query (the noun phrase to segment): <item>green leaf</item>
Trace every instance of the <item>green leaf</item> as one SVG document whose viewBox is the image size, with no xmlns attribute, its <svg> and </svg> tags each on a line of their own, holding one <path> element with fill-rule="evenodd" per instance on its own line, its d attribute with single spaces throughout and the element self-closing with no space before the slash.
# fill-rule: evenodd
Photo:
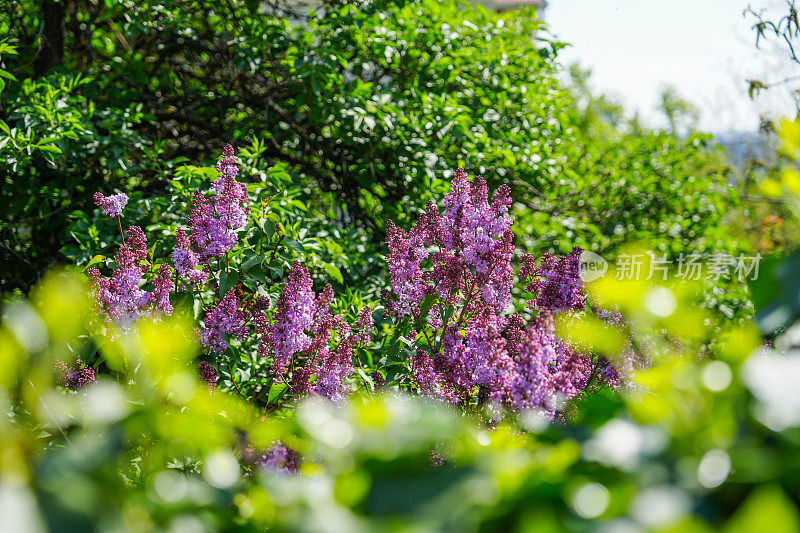
<svg viewBox="0 0 800 533">
<path fill-rule="evenodd" d="M 274 274 L 276 278 L 280 279 L 283 275 L 284 271 L 282 267 L 270 266 L 268 268 L 270 272 Z"/>
<path fill-rule="evenodd" d="M 221 272 L 219 279 L 219 287 L 220 297 L 224 297 L 228 290 L 234 286 L 239 282 L 239 277 L 238 273 L 234 272 Z"/>
<path fill-rule="evenodd" d="M 324 268 L 330 276 L 334 278 L 339 284 L 343 284 L 343 277 L 341 272 L 338 267 L 332 264 L 325 264 Z"/>
<path fill-rule="evenodd" d="M 274 383 L 271 387 L 268 395 L 267 404 L 270 405 L 274 403 L 283 396 L 287 389 L 288 389 L 288 385 L 284 383 Z"/>
<path fill-rule="evenodd" d="M 301 253 L 305 253 L 306 251 L 304 246 L 299 242 L 292 239 L 286 239 L 285 242 L 286 244 L 295 250 Z"/>
<path fill-rule="evenodd" d="M 85 271 L 94 265 L 103 262 L 106 258 L 105 256 L 101 255 L 96 255 L 85 265 L 83 270 Z"/>
<path fill-rule="evenodd" d="M 420 305 L 420 319 L 424 320 L 433 304 L 438 300 L 438 294 L 427 294 L 423 299 Z"/>
<path fill-rule="evenodd" d="M 758 531 L 768 531 L 772 533 L 792 533 L 800 530 L 800 521 L 798 517 L 798 511 L 791 499 L 777 486 L 764 486 L 756 489 L 738 509 L 725 525 L 723 533 L 742 533 Z"/>
<path fill-rule="evenodd" d="M 361 368 L 356 369 L 360 375 L 369 386 L 371 390 L 375 390 L 374 382 L 373 381 L 371 377 L 372 376 L 367 375 L 365 371 Z"/>
<path fill-rule="evenodd" d="M 241 266 L 243 271 L 248 272 L 256 266 L 260 265 L 263 261 L 265 259 L 265 255 L 261 254 L 258 254 L 245 261 Z"/>
<path fill-rule="evenodd" d="M 257 266 L 247 271 L 247 275 L 260 282 L 266 284 L 267 280 L 263 269 L 259 264 Z"/>
<path fill-rule="evenodd" d="M 443 324 L 443 325 L 447 325 L 449 321 L 452 317 L 454 313 L 454 307 L 452 306 L 448 306 L 444 309 Z"/>
<path fill-rule="evenodd" d="M 757 280 L 751 282 L 754 304 L 756 308 L 756 321 L 763 334 L 771 334 L 792 323 L 800 316 L 800 278 L 796 274 L 800 268 L 800 250 L 796 250 L 785 259 L 778 264 L 776 258 L 769 257 L 764 261 L 763 270 Z"/>
<path fill-rule="evenodd" d="M 170 296 L 170 301 L 174 307 L 183 307 L 188 310 L 192 310 L 194 301 L 194 295 L 192 291 L 186 290 L 174 291 Z"/>
<path fill-rule="evenodd" d="M 385 360 L 383 364 L 390 362 L 394 362 L 398 361 L 398 357 L 401 347 L 401 343 L 399 339 L 392 339 L 389 344 L 388 348 L 385 352 L 386 356 Z"/>
<path fill-rule="evenodd" d="M 37 145 L 36 147 L 41 151 L 48 153 L 55 153 L 60 154 L 63 152 L 62 151 L 59 147 L 51 145 Z"/>
<path fill-rule="evenodd" d="M 267 218 L 264 222 L 264 229 L 267 237 L 270 242 L 275 233 L 276 229 L 274 222 Z"/>
</svg>

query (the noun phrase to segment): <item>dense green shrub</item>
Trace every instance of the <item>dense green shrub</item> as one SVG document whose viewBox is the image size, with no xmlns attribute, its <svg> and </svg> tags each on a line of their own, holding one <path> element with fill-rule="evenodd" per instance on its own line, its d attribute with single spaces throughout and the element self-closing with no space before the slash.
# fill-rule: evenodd
<svg viewBox="0 0 800 533">
<path fill-rule="evenodd" d="M 86 209 L 91 192 L 108 178 L 122 186 L 135 188 L 141 181 L 139 167 L 131 166 L 129 154 L 147 142 L 132 129 L 143 118 L 136 105 L 109 107 L 99 106 L 86 95 L 86 88 L 94 84 L 92 79 L 76 74 L 53 74 L 45 78 L 22 78 L 17 82 L 8 74 L 5 90 L 0 86 L 0 203 L 2 211 L 0 218 L 0 259 L 4 267 L 4 274 L 0 280 L 0 291 L 5 292 L 31 284 L 58 259 L 58 252 L 66 238 L 67 217 L 72 210 Z M 14 56 L 15 48 L 7 43 L 0 43 L 0 61 Z M 0 62 L 0 72 L 5 72 Z"/>
<path fill-rule="evenodd" d="M 3 55 L 4 67 L 20 81 L 9 81 L 4 98 L 16 101 L 26 80 L 39 80 L 47 72 L 93 80 L 76 88 L 78 100 L 61 112 L 86 116 L 81 106 L 105 110 L 119 120 L 97 131 L 117 144 L 109 150 L 92 151 L 91 144 L 72 147 L 51 164 L 87 171 L 107 167 L 106 158 L 126 166 L 82 176 L 80 181 L 106 179 L 111 187 L 126 188 L 132 178 L 148 197 L 167 192 L 163 172 L 176 167 L 182 156 L 201 162 L 232 140 L 241 145 L 259 144 L 264 167 L 282 163 L 303 192 L 302 200 L 340 228 L 365 227 L 376 251 L 387 219 L 404 223 L 432 197 L 443 191 L 449 169 L 459 166 L 488 177 L 490 187 L 509 184 L 515 197 L 520 241 L 529 251 L 567 251 L 573 242 L 612 257 L 624 242 L 644 238 L 674 254 L 686 248 L 717 249 L 721 246 L 720 218 L 728 202 L 722 175 L 702 137 L 679 139 L 673 135 L 604 125 L 577 105 L 575 96 L 558 82 L 557 52 L 564 44 L 548 39 L 546 31 L 528 9 L 500 15 L 475 7 L 431 0 L 378 0 L 353 3 L 329 2 L 302 24 L 269 3 L 201 1 L 70 3 L 15 0 L 0 11 L 0 28 L 14 40 L 20 54 L 13 60 Z M 32 246 L 17 246 L 16 253 L 39 268 L 59 258 L 55 248 L 34 241 Z M 29 191 L 41 187 L 43 161 L 19 166 L 14 173 L 29 182 Z M 64 217 L 71 209 L 42 202 L 55 233 L 63 240 Z M 22 228 L 30 219 L 14 207 L 3 218 Z M 9 115 L 4 105 L 0 119 L 19 129 L 28 115 Z M 76 208 L 83 209 L 89 197 L 78 188 Z M 26 279 L 9 278 L 7 288 L 27 286 Z M 54 184 L 68 183 L 70 172 L 58 175 Z M 4 237 L 4 247 L 12 246 L 11 237 Z"/>
</svg>

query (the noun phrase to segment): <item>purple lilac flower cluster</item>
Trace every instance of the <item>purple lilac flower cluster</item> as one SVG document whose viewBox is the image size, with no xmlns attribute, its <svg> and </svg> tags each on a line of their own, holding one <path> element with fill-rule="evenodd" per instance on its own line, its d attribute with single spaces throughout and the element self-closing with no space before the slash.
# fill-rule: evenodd
<svg viewBox="0 0 800 533">
<path fill-rule="evenodd" d="M 203 286 L 208 276 L 206 272 L 197 268 L 200 263 L 198 255 L 191 247 L 188 237 L 184 231 L 179 228 L 176 233 L 176 242 L 171 257 L 176 271 L 180 278 L 188 282 L 190 286 L 195 288 Z"/>
<path fill-rule="evenodd" d="M 199 338 L 203 346 L 209 349 L 212 353 L 221 354 L 228 346 L 225 336 L 245 339 L 247 332 L 245 326 L 248 317 L 240 308 L 238 299 L 234 291 L 229 290 L 219 302 L 208 310 L 205 319 L 205 327 L 198 330 Z"/>
<path fill-rule="evenodd" d="M 289 369 L 293 355 L 306 350 L 311 345 L 311 338 L 307 332 L 318 317 L 321 306 L 319 302 L 315 302 L 315 297 L 309 272 L 299 262 L 295 262 L 290 270 L 273 316 L 274 325 L 265 327 L 263 337 L 266 342 L 261 345 L 261 355 L 266 356 L 268 351 L 272 351 L 273 359 L 272 368 L 275 375 L 283 375 Z"/>
<path fill-rule="evenodd" d="M 100 308 L 105 310 L 107 319 L 125 329 L 140 318 L 146 316 L 157 317 L 163 315 L 171 315 L 173 309 L 168 295 L 175 289 L 170 266 L 163 263 L 156 271 L 150 291 L 143 289 L 145 282 L 144 276 L 150 271 L 151 265 L 147 259 L 146 246 L 146 238 L 143 231 L 137 226 L 131 226 L 127 232 L 127 241 L 120 247 L 115 259 L 117 266 L 113 271 L 111 277 L 104 277 L 96 267 L 88 269 L 87 274 L 93 284 L 96 300 Z"/>
<path fill-rule="evenodd" d="M 225 226 L 231 230 L 242 229 L 246 224 L 250 211 L 248 194 L 246 185 L 235 180 L 239 170 L 234 154 L 234 149 L 229 143 L 223 150 L 222 157 L 216 166 L 219 177 L 212 185 L 213 194 L 212 201 L 215 212 Z"/>
<path fill-rule="evenodd" d="M 539 265 L 535 264 L 535 258 L 527 253 L 522 259 L 523 265 L 519 276 L 529 281 L 526 287 L 527 291 L 536 294 L 536 298 L 531 302 L 536 307 L 554 310 L 582 310 L 585 305 L 585 301 L 580 274 L 581 270 L 581 254 L 583 250 L 579 247 L 574 247 L 568 256 L 556 257 L 546 252 L 542 257 Z"/>
<path fill-rule="evenodd" d="M 412 331 L 408 337 L 419 342 L 412 361 L 412 378 L 420 392 L 452 402 L 467 403 L 473 400 L 499 402 L 515 409 L 542 408 L 553 411 L 558 397 L 572 398 L 586 387 L 592 373 L 593 361 L 590 355 L 578 352 L 556 337 L 552 317 L 555 312 L 583 310 L 585 301 L 580 272 L 580 249 L 576 248 L 565 259 L 546 255 L 538 266 L 529 255 L 523 258 L 521 276 L 536 297 L 529 303 L 536 317 L 526 322 L 519 313 L 507 314 L 515 281 L 512 261 L 515 251 L 509 211 L 511 203 L 510 190 L 504 185 L 489 199 L 486 182 L 480 177 L 471 180 L 460 168 L 455 174 L 442 215 L 432 203 L 408 233 L 389 223 L 387 242 L 390 252 L 388 260 L 393 297 L 388 305 L 397 318 L 410 315 L 421 331 Z M 427 295 L 436 296 L 426 315 L 421 306 Z"/>
<path fill-rule="evenodd" d="M 555 407 L 558 397 L 571 398 L 577 395 L 587 386 L 592 369 L 592 361 L 590 357 L 573 349 L 556 337 L 551 313 L 544 311 L 529 327 L 519 327 L 515 324 L 508 333 L 513 340 L 514 366 L 503 394 L 503 400 L 517 410 L 530 409 L 540 407 L 551 410 Z"/>
<path fill-rule="evenodd" d="M 220 354 L 228 348 L 228 338 L 234 337 L 246 342 L 252 330 L 260 341 L 258 350 L 261 357 L 272 357 L 271 371 L 276 383 L 288 383 L 293 396 L 298 397 L 312 393 L 336 401 L 344 399 L 351 390 L 348 381 L 353 372 L 354 349 L 369 346 L 374 327 L 369 307 L 362 309 L 352 327 L 339 316 L 333 315 L 330 310 L 334 296 L 332 287 L 328 284 L 318 296 L 314 291 L 309 271 L 296 261 L 290 270 L 275 309 L 270 314 L 268 300 L 259 297 L 244 306 L 232 288 L 216 304 L 206 309 L 204 327 L 197 330 L 201 343 L 211 354 Z"/>
<path fill-rule="evenodd" d="M 341 400 L 351 391 L 347 381 L 353 372 L 352 362 L 355 348 L 368 346 L 371 341 L 373 323 L 369 308 L 362 309 L 353 327 L 348 324 L 339 316 L 331 314 L 330 308 L 334 297 L 332 287 L 328 284 L 318 296 L 314 293 L 309 271 L 296 261 L 292 266 L 272 317 L 272 324 L 263 313 L 257 312 L 252 320 L 262 340 L 259 350 L 262 357 L 272 356 L 273 361 L 271 371 L 277 381 L 284 381 L 290 383 L 292 395 L 301 396 L 312 392 L 334 401 Z M 337 339 L 336 347 L 332 346 Z"/>
<path fill-rule="evenodd" d="M 288 476 L 297 474 L 299 470 L 301 460 L 299 454 L 279 441 L 278 440 L 265 451 L 256 449 L 249 445 L 245 446 L 242 451 L 242 461 L 256 468 L 265 473 L 275 474 Z"/>
<path fill-rule="evenodd" d="M 95 192 L 93 198 L 96 205 L 101 208 L 102 213 L 112 218 L 116 218 L 120 216 L 129 199 L 126 194 L 122 193 L 106 197 L 101 192 Z"/>
<path fill-rule="evenodd" d="M 217 383 L 219 379 L 215 368 L 211 364 L 206 361 L 202 361 L 197 364 L 198 375 L 201 381 L 213 385 Z"/>
<path fill-rule="evenodd" d="M 398 316 L 416 313 L 424 296 L 433 292 L 437 293 L 443 305 L 454 304 L 460 297 L 459 293 L 480 294 L 483 302 L 500 312 L 504 310 L 510 302 L 513 272 L 510 261 L 514 248 L 512 242 L 511 219 L 507 212 L 511 203 L 509 187 L 501 187 L 489 203 L 487 186 L 482 177 L 470 182 L 463 169 L 459 169 L 445 198 L 445 210 L 442 217 L 434 204 L 429 202 L 427 210 L 410 232 L 404 232 L 389 221 L 387 244 L 390 251 L 388 261 L 391 283 L 397 299 L 391 307 Z M 422 264 L 430 258 L 431 269 L 423 269 Z"/>
<path fill-rule="evenodd" d="M 54 364 L 57 375 L 57 385 L 76 391 L 96 382 L 95 372 L 93 368 L 88 366 L 84 366 L 82 360 L 78 358 L 74 368 L 68 367 L 66 363 L 60 360 L 55 360 Z"/>
<path fill-rule="evenodd" d="M 197 256 L 200 263 L 207 263 L 216 258 L 224 257 L 226 253 L 234 248 L 237 242 L 237 230 L 245 227 L 249 213 L 247 186 L 235 180 L 238 170 L 233 148 L 227 145 L 217 166 L 219 177 L 212 184 L 213 195 L 210 201 L 200 191 L 196 191 L 193 200 L 193 205 L 189 218 L 192 241 L 198 251 Z"/>
</svg>

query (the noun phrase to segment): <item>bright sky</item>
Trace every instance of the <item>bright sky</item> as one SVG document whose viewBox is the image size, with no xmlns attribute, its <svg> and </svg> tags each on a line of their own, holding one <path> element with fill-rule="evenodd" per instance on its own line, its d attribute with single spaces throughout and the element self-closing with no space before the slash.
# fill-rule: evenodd
<svg viewBox="0 0 800 533">
<path fill-rule="evenodd" d="M 554 35 L 573 45 L 561 55 L 565 65 L 577 62 L 583 67 L 591 67 L 593 86 L 602 92 L 620 97 L 630 111 L 638 111 L 647 124 L 658 126 L 663 124 L 655 109 L 660 91 L 665 84 L 674 84 L 682 96 L 699 107 L 702 113 L 701 128 L 707 131 L 752 131 L 758 128 L 760 113 L 794 115 L 794 102 L 787 89 L 774 89 L 754 102 L 748 98 L 746 78 L 777 80 L 800 73 L 800 67 L 791 64 L 766 48 L 760 52 L 755 49 L 751 18 L 743 18 L 742 13 L 749 3 L 756 7 L 784 5 L 780 0 L 558 0 L 550 0 L 545 17 Z M 800 81 L 788 87 L 800 87 Z"/>
</svg>

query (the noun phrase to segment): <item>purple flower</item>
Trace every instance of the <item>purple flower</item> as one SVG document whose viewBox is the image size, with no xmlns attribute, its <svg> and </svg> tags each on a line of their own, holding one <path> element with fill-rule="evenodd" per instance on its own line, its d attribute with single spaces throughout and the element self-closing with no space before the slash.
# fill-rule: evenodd
<svg viewBox="0 0 800 533">
<path fill-rule="evenodd" d="M 531 302 L 535 307 L 553 310 L 583 310 L 585 303 L 585 296 L 581 276 L 581 254 L 583 250 L 579 247 L 574 247 L 567 257 L 555 257 L 550 254 L 543 254 L 539 267 L 531 255 L 523 256 L 523 267 L 520 275 L 529 281 L 526 290 L 535 294 L 535 299 Z"/>
<path fill-rule="evenodd" d="M 283 292 L 279 298 L 276 309 L 273 315 L 274 324 L 266 330 L 266 345 L 262 345 L 262 356 L 267 355 L 266 348 L 271 348 L 273 352 L 273 372 L 276 377 L 285 373 L 290 367 L 293 355 L 307 349 L 312 341 L 306 332 L 313 324 L 316 312 L 312 282 L 309 272 L 298 262 L 294 262 L 290 270 Z"/>
<path fill-rule="evenodd" d="M 74 390 L 75 391 L 81 389 L 92 383 L 96 382 L 94 369 L 88 366 L 84 367 L 82 359 L 78 359 L 74 368 L 70 368 L 62 360 L 55 360 L 54 364 L 57 374 L 57 385 Z"/>
<path fill-rule="evenodd" d="M 528 255 L 523 260 L 522 277 L 537 297 L 535 303 L 540 309 L 539 317 L 527 325 L 519 314 L 503 315 L 510 304 L 515 278 L 512 263 L 515 254 L 511 218 L 508 213 L 511 203 L 509 187 L 502 186 L 490 200 L 486 182 L 480 177 L 470 180 L 463 169 L 455 172 L 442 214 L 432 203 L 408 233 L 389 223 L 387 241 L 390 253 L 387 258 L 393 295 L 385 298 L 387 307 L 397 316 L 411 315 L 423 326 L 412 364 L 412 380 L 422 393 L 451 402 L 500 402 L 517 409 L 542 408 L 554 410 L 557 396 L 573 397 L 587 386 L 593 363 L 590 357 L 572 349 L 555 336 L 550 311 L 583 309 L 585 300 L 580 272 L 580 249 L 576 248 L 567 258 L 544 257 L 540 266 Z M 432 293 L 436 298 L 424 317 L 420 313 L 421 301 Z M 419 334 L 413 331 L 409 338 L 417 339 Z"/>
<path fill-rule="evenodd" d="M 453 403 L 458 402 L 459 397 L 452 387 L 435 368 L 428 354 L 423 350 L 419 349 L 415 353 L 412 364 L 412 378 L 416 384 L 420 393 L 433 398 Z"/>
<path fill-rule="evenodd" d="M 286 374 L 292 372 L 289 381 L 292 394 L 298 396 L 313 393 L 333 401 L 341 401 L 352 391 L 348 381 L 353 372 L 354 348 L 367 346 L 371 341 L 373 326 L 370 310 L 367 306 L 360 312 L 355 324 L 355 331 L 340 316 L 331 314 L 330 308 L 333 301 L 333 290 L 329 284 L 319 295 L 315 295 L 309 271 L 296 261 L 290 269 L 283 291 L 280 296 L 270 325 L 263 313 L 254 313 L 253 322 L 261 333 L 263 342 L 259 350 L 263 357 L 273 355 L 272 372 L 276 380 L 285 379 Z"/>
<path fill-rule="evenodd" d="M 293 370 L 290 385 L 290 391 L 293 396 L 297 398 L 304 397 L 312 391 L 312 386 L 311 382 L 312 370 L 311 365 L 300 367 Z"/>
<path fill-rule="evenodd" d="M 171 256 L 176 271 L 180 277 L 188 282 L 191 287 L 201 287 L 205 282 L 207 278 L 207 273 L 197 268 L 200 262 L 198 256 L 191 248 L 188 237 L 182 229 L 178 229 L 176 233 L 176 244 Z"/>
<path fill-rule="evenodd" d="M 243 183 L 236 182 L 235 178 L 239 170 L 234 155 L 233 147 L 228 143 L 223 152 L 222 157 L 217 165 L 219 177 L 211 186 L 215 194 L 212 200 L 215 212 L 227 228 L 234 230 L 239 229 L 245 226 L 249 215 L 249 210 L 247 188 Z"/>
<path fill-rule="evenodd" d="M 218 376 L 215 368 L 209 363 L 205 361 L 202 361 L 197 364 L 198 373 L 200 380 L 211 385 L 216 384 L 218 380 Z"/>
<path fill-rule="evenodd" d="M 214 258 L 221 257 L 236 246 L 237 238 L 236 230 L 243 228 L 246 224 L 249 211 L 247 186 L 234 180 L 239 170 L 234 157 L 233 147 L 227 145 L 217 166 L 219 178 L 213 182 L 212 187 L 214 194 L 210 202 L 197 190 L 193 198 L 193 207 L 189 217 L 189 223 L 192 233 L 192 240 L 199 252 L 200 263 L 208 263 Z"/>
<path fill-rule="evenodd" d="M 214 353 L 220 354 L 226 350 L 228 345 L 224 336 L 233 336 L 241 339 L 245 337 L 246 333 L 245 323 L 246 319 L 245 313 L 239 309 L 239 302 L 233 290 L 229 290 L 221 300 L 207 313 L 204 322 L 206 326 L 198 331 L 201 344 Z"/>
<path fill-rule="evenodd" d="M 445 197 L 446 209 L 441 216 L 434 204 L 429 204 L 425 213 L 407 234 L 390 222 L 387 229 L 387 244 L 391 253 L 387 259 L 392 287 L 397 299 L 391 306 L 397 316 L 415 313 L 425 295 L 435 291 L 447 304 L 456 302 L 459 291 L 466 289 L 471 293 L 479 293 L 483 302 L 502 312 L 510 302 L 513 274 L 511 260 L 514 251 L 511 219 L 507 212 L 511 202 L 509 189 L 501 186 L 490 202 L 485 181 L 480 177 L 471 182 L 463 170 L 459 168 L 451 185 L 451 190 Z M 438 248 L 431 254 L 429 247 Z"/>
<path fill-rule="evenodd" d="M 149 264 L 147 261 L 146 236 L 141 228 L 137 226 L 130 226 L 127 231 L 127 248 L 132 256 L 131 261 L 141 263 L 142 272 L 146 272 L 149 268 Z"/>
<path fill-rule="evenodd" d="M 516 410 L 525 410 L 539 408 L 550 410 L 554 408 L 555 394 L 560 393 L 568 398 L 577 394 L 588 375 L 584 373 L 585 369 L 571 366 L 574 357 L 580 357 L 570 351 L 555 336 L 548 326 L 540 322 L 521 330 L 515 331 L 513 344 L 516 351 L 513 358 L 514 368 L 506 387 L 504 400 Z M 574 375 L 569 370 L 578 370 Z"/>
<path fill-rule="evenodd" d="M 244 462 L 259 468 L 262 472 L 287 476 L 297 474 L 300 466 L 300 455 L 295 451 L 282 444 L 280 441 L 276 441 L 265 451 L 255 449 L 249 445 L 245 447 L 242 454 L 242 458 Z"/>
<path fill-rule="evenodd" d="M 314 371 L 316 378 L 313 389 L 316 394 L 335 402 L 342 401 L 351 390 L 346 381 L 353 371 L 352 359 L 353 355 L 352 337 L 348 335 L 339 345 L 335 351 L 329 351 L 327 347 L 323 348 L 317 355 Z"/>
<path fill-rule="evenodd" d="M 162 314 L 168 316 L 172 314 L 173 310 L 170 300 L 170 293 L 174 291 L 175 285 L 172 279 L 172 270 L 168 264 L 162 264 L 157 271 L 156 278 L 153 283 L 154 288 L 151 294 L 151 302 L 155 308 Z"/>
<path fill-rule="evenodd" d="M 435 450 L 431 449 L 428 454 L 428 462 L 432 467 L 437 468 L 444 466 L 446 461 L 444 457 Z"/>
<path fill-rule="evenodd" d="M 461 329 L 455 324 L 449 324 L 443 334 L 441 354 L 435 360 L 436 368 L 453 388 L 459 391 L 462 396 L 468 396 L 476 386 L 487 396 L 482 400 L 499 398 L 513 368 L 513 362 L 506 348 L 507 341 L 501 334 L 502 318 L 497 316 L 491 306 L 483 304 Z"/>
<path fill-rule="evenodd" d="M 361 347 L 368 348 L 371 344 L 371 336 L 374 331 L 374 325 L 371 308 L 365 305 L 360 311 L 353 328 L 357 333 L 354 334 L 354 342 Z"/>
<path fill-rule="evenodd" d="M 208 263 L 213 259 L 223 256 L 236 245 L 237 239 L 236 233 L 225 226 L 223 222 L 216 217 L 209 202 L 200 192 L 196 191 L 193 197 L 193 206 L 189 218 L 189 224 L 191 228 L 193 243 L 199 251 L 199 258 L 201 263 Z"/>
<path fill-rule="evenodd" d="M 106 215 L 112 218 L 119 217 L 128 200 L 128 196 L 126 194 L 122 193 L 106 197 L 101 192 L 96 192 L 93 196 L 94 201 L 97 206 L 101 208 L 102 212 Z"/>
<path fill-rule="evenodd" d="M 486 183 L 480 176 L 471 182 L 463 170 L 458 168 L 451 186 L 451 190 L 445 197 L 446 208 L 442 220 L 442 243 L 445 251 L 460 260 L 474 275 L 473 282 L 474 288 L 481 291 L 486 303 L 496 308 L 499 313 L 509 305 L 513 271 L 510 261 L 514 251 L 511 217 L 507 214 L 511 201 L 509 188 L 505 185 L 496 192 L 490 204 Z M 448 265 L 448 269 L 453 269 L 453 265 Z"/>
<path fill-rule="evenodd" d="M 392 287 L 398 298 L 394 303 L 392 309 L 397 316 L 409 314 L 417 309 L 428 289 L 421 265 L 422 261 L 429 256 L 419 232 L 406 233 L 389 221 L 387 228 L 387 243 L 390 253 L 387 260 Z"/>
<path fill-rule="evenodd" d="M 150 264 L 147 260 L 146 237 L 140 227 L 132 226 L 127 230 L 128 240 L 120 247 L 115 259 L 117 266 L 113 271 L 110 278 L 103 276 L 97 268 L 89 268 L 86 273 L 93 285 L 95 297 L 98 307 L 106 312 L 106 318 L 125 330 L 139 319 L 146 316 L 156 319 L 160 316 L 171 315 L 173 311 L 169 298 L 174 288 L 170 267 L 164 264 L 160 266 L 153 281 L 153 291 L 147 291 L 142 288 L 145 283 L 145 275 L 150 269 Z"/>
</svg>

